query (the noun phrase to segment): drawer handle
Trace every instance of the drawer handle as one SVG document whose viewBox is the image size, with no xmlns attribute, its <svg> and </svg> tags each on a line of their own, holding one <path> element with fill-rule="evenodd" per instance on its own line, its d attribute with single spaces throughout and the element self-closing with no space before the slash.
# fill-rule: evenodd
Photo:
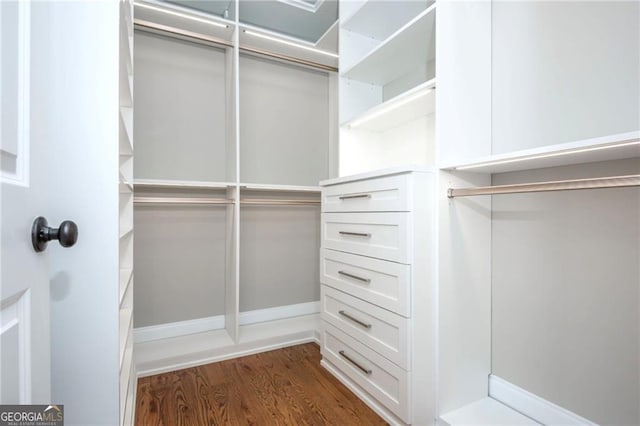
<svg viewBox="0 0 640 426">
<path fill-rule="evenodd" d="M 344 271 L 338 271 L 338 274 L 366 283 L 370 283 L 371 281 L 371 279 L 358 276 Z"/>
<path fill-rule="evenodd" d="M 340 196 L 339 199 L 342 200 L 352 199 L 367 198 L 371 198 L 371 195 L 369 194 L 359 194 L 355 195 L 350 195 Z"/>
<path fill-rule="evenodd" d="M 345 235 L 363 237 L 367 238 L 371 237 L 371 234 L 369 233 L 363 233 L 344 231 L 339 231 L 340 236 L 341 235 Z"/>
<path fill-rule="evenodd" d="M 338 313 L 348 319 L 369 330 L 373 326 L 370 324 L 368 324 L 354 317 L 342 310 L 341 309 Z"/>
<path fill-rule="evenodd" d="M 347 355 L 345 353 L 342 349 L 339 352 L 340 355 L 355 366 L 360 370 L 367 375 L 371 375 L 372 371 L 371 369 L 368 369 L 362 366 Z"/>
</svg>

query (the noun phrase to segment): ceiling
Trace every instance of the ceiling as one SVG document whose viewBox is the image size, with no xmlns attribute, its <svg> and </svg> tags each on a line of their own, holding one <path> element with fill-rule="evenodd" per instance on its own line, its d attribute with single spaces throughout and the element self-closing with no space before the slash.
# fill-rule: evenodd
<svg viewBox="0 0 640 426">
<path fill-rule="evenodd" d="M 338 0 L 240 0 L 239 5 L 240 22 L 246 24 L 262 28 L 316 44 L 338 19 Z M 234 0 L 164 0 L 169 2 L 229 19 L 234 20 L 235 5 Z"/>
</svg>

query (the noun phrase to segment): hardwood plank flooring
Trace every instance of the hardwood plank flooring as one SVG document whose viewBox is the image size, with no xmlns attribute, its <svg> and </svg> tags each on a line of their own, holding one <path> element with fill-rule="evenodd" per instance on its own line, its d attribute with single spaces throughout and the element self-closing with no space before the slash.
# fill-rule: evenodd
<svg viewBox="0 0 640 426">
<path fill-rule="evenodd" d="M 320 365 L 321 356 L 318 345 L 310 343 L 139 379 L 138 384 L 135 426 L 194 426 L 227 425 L 386 425 L 382 419 Z"/>
</svg>

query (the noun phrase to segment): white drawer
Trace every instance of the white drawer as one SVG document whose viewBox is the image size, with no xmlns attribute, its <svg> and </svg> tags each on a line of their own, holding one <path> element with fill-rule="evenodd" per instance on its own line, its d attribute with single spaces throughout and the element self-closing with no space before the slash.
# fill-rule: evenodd
<svg viewBox="0 0 640 426">
<path fill-rule="evenodd" d="M 321 249 L 321 282 L 342 291 L 406 317 L 410 316 L 410 303 L 411 267 L 407 265 L 326 249 Z"/>
<path fill-rule="evenodd" d="M 338 368 L 348 377 L 406 423 L 411 423 L 411 416 L 409 410 L 409 373 L 369 348 L 355 340 L 327 322 L 323 322 L 322 339 L 322 357 Z"/>
<path fill-rule="evenodd" d="M 406 370 L 410 369 L 410 357 L 408 345 L 408 338 L 409 320 L 386 310 L 324 285 L 321 288 L 322 319 L 335 326 L 350 336 L 361 342 Z"/>
<path fill-rule="evenodd" d="M 322 247 L 402 263 L 410 263 L 410 239 L 412 235 L 411 223 L 409 213 L 322 213 L 321 229 L 322 237 Z"/>
<path fill-rule="evenodd" d="M 358 212 L 377 211 L 398 212 L 411 210 L 411 198 L 408 191 L 412 188 L 411 174 L 403 174 L 370 179 L 322 187 L 322 210 L 328 212 Z"/>
</svg>

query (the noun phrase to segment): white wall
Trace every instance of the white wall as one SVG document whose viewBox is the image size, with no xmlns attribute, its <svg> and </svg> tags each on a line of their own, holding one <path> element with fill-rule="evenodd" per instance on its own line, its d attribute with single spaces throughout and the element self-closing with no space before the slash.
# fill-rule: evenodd
<svg viewBox="0 0 640 426">
<path fill-rule="evenodd" d="M 248 56 L 241 56 L 239 68 L 240 80 L 240 182 L 318 186 L 319 181 L 329 177 L 329 145 L 330 141 L 329 76 L 327 72 L 316 71 L 289 64 Z"/>
<path fill-rule="evenodd" d="M 595 422 L 608 425 L 640 425 L 638 406 L 640 395 L 640 329 L 639 322 L 640 268 L 640 190 L 635 188 L 494 196 L 492 218 L 492 372 L 512 383 Z M 609 162 L 493 175 L 493 184 L 557 180 L 574 178 L 636 174 L 640 171 L 640 159 Z"/>
<path fill-rule="evenodd" d="M 225 54 L 224 50 L 158 35 L 136 31 L 134 53 L 135 145 L 135 164 L 134 171 L 136 178 L 214 181 L 233 181 L 232 167 L 228 167 L 226 148 L 227 119 L 225 89 Z"/>
<path fill-rule="evenodd" d="M 227 209 L 225 205 L 215 206 L 155 205 L 135 205 L 135 235 L 134 256 L 135 260 L 134 327 L 141 327 L 209 317 L 224 314 L 226 248 L 227 228 Z"/>
</svg>

